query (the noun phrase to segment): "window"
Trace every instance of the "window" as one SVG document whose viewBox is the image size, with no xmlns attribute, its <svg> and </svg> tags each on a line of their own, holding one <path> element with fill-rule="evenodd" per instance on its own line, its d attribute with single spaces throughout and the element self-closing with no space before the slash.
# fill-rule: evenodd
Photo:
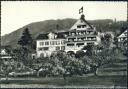
<svg viewBox="0 0 128 89">
<path fill-rule="evenodd" d="M 62 46 L 65 42 L 63 41 L 61 41 Z"/>
<path fill-rule="evenodd" d="M 93 32 L 92 31 L 88 31 L 88 34 L 92 34 Z"/>
<path fill-rule="evenodd" d="M 40 42 L 40 45 L 43 46 L 44 44 L 44 42 Z"/>
<path fill-rule="evenodd" d="M 60 50 L 60 47 L 58 46 L 57 45 L 56 50 Z"/>
<path fill-rule="evenodd" d="M 42 47 L 38 48 L 38 51 L 48 50 L 50 48 L 48 47 Z"/>
<path fill-rule="evenodd" d="M 76 45 L 79 47 L 82 45 L 84 45 L 84 43 L 77 43 Z"/>
<path fill-rule="evenodd" d="M 54 43 L 55 46 L 57 44 L 55 40 Z"/>
<path fill-rule="evenodd" d="M 86 26 L 87 25 L 82 25 L 82 28 L 85 28 Z"/>
<path fill-rule="evenodd" d="M 71 42 L 75 40 L 73 38 L 69 38 L 69 39 L 67 40 Z"/>
<path fill-rule="evenodd" d="M 126 38 L 127 37 L 123 37 L 123 42 Z"/>
<path fill-rule="evenodd" d="M 54 41 L 51 41 L 50 44 L 53 45 L 54 45 Z"/>
<path fill-rule="evenodd" d="M 91 37 L 91 40 L 96 40 L 96 37 Z"/>
<path fill-rule="evenodd" d="M 91 40 L 91 37 L 87 37 L 87 40 Z"/>
<path fill-rule="evenodd" d="M 52 42 L 50 42 L 50 45 L 52 45 Z"/>
<path fill-rule="evenodd" d="M 81 28 L 80 24 L 79 26 L 78 24 L 77 28 Z"/>
<path fill-rule="evenodd" d="M 74 44 L 67 44 L 67 46 L 74 46 Z"/>
<path fill-rule="evenodd" d="M 78 41 L 82 41 L 82 38 L 78 38 Z"/>
<path fill-rule="evenodd" d="M 60 45 L 60 41 L 57 41 L 57 45 Z"/>
<path fill-rule="evenodd" d="M 57 45 L 57 41 L 55 41 L 55 45 Z"/>
<path fill-rule="evenodd" d="M 49 45 L 49 44 L 48 40 L 46 43 L 45 41 L 45 45 Z"/>
<path fill-rule="evenodd" d="M 94 45 L 94 42 L 89 42 L 91 43 L 87 43 L 87 45 Z"/>
<path fill-rule="evenodd" d="M 65 50 L 65 46 L 61 46 L 61 50 Z"/>
<path fill-rule="evenodd" d="M 52 41 L 52 45 L 55 45 L 55 41 Z"/>
</svg>

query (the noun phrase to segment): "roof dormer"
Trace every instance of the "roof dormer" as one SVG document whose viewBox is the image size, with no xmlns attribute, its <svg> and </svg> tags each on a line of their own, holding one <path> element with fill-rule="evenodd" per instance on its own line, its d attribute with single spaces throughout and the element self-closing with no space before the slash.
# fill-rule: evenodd
<svg viewBox="0 0 128 89">
<path fill-rule="evenodd" d="M 51 32 L 48 34 L 49 39 L 55 39 L 57 36 L 55 33 Z"/>
</svg>

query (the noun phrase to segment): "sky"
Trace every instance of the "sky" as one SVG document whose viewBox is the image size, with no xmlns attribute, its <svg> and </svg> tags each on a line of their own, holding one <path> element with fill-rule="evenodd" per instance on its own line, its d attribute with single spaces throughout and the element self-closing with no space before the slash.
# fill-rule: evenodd
<svg viewBox="0 0 128 89">
<path fill-rule="evenodd" d="M 127 17 L 127 2 L 119 1 L 121 2 L 106 1 L 108 2 L 102 1 L 64 1 L 1 1 L 1 34 L 2 36 L 6 34 L 10 33 L 24 26 L 33 22 L 44 21 L 44 20 L 55 19 L 55 20 L 58 19 L 70 18 L 79 19 L 80 17 L 79 10 L 83 5 L 83 12 L 85 15 L 85 19 L 87 20 L 106 19 L 113 19 L 114 21 L 115 17 L 117 21 L 126 21 Z"/>
</svg>

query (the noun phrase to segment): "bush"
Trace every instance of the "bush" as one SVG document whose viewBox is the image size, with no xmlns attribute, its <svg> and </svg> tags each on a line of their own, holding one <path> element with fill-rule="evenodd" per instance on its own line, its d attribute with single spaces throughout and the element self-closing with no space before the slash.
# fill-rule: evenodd
<svg viewBox="0 0 128 89">
<path fill-rule="evenodd" d="M 85 56 L 86 53 L 84 51 L 80 50 L 81 51 L 77 51 L 75 55 L 76 58 L 80 58 Z"/>
</svg>

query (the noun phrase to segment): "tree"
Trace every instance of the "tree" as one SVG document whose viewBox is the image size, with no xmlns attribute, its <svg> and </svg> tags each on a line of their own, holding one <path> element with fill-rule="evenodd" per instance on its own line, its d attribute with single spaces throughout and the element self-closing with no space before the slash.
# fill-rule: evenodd
<svg viewBox="0 0 128 89">
<path fill-rule="evenodd" d="M 85 52 L 81 50 L 79 51 L 77 51 L 75 55 L 77 59 L 78 58 L 85 56 Z"/>
<path fill-rule="evenodd" d="M 22 47 L 26 46 L 30 46 L 31 48 L 33 40 L 32 39 L 30 32 L 29 34 L 29 29 L 27 27 L 26 30 L 25 28 L 21 37 L 18 42 L 18 44 L 22 46 Z"/>
<path fill-rule="evenodd" d="M 72 51 L 68 51 L 67 54 L 69 56 L 74 57 L 75 55 L 76 54 Z"/>
<path fill-rule="evenodd" d="M 56 55 L 55 53 L 53 60 L 54 59 L 56 67 L 55 68 L 56 71 L 58 71 L 58 75 L 59 74 L 63 76 L 63 77 L 65 81 L 67 76 L 78 75 L 82 76 L 83 74 L 83 70 L 86 69 L 84 64 L 82 60 L 76 59 L 78 58 L 68 56 L 65 52 L 63 52 L 59 51 L 59 53 L 58 51 Z"/>
<path fill-rule="evenodd" d="M 10 58 L 9 60 L 3 62 L 3 64 L 2 69 L 4 74 L 6 78 L 6 80 L 8 80 L 8 76 L 10 72 L 15 71 L 13 69 L 15 65 L 14 65 L 10 62 Z"/>
<path fill-rule="evenodd" d="M 103 44 L 104 48 L 109 48 L 112 42 L 112 38 L 111 34 L 107 33 L 102 37 L 101 38 L 101 43 Z"/>
<path fill-rule="evenodd" d="M 26 30 L 25 28 L 21 37 L 18 42 L 19 45 L 21 45 L 21 48 L 17 49 L 21 52 L 19 52 L 20 54 L 21 55 L 17 54 L 21 57 L 19 57 L 22 61 L 23 59 L 23 63 L 26 65 L 28 62 L 28 60 L 30 56 L 29 54 L 32 50 L 31 51 L 32 47 L 33 39 L 32 38 L 30 32 L 29 34 L 29 30 L 27 27 Z"/>
<path fill-rule="evenodd" d="M 62 51 L 59 51 L 55 53 L 51 56 L 51 62 L 53 66 L 53 74 L 63 75 L 64 80 L 65 79 L 65 75 L 64 77 L 66 71 L 65 70 L 65 66 L 67 65 L 68 61 L 66 53 Z"/>
<path fill-rule="evenodd" d="M 114 43 L 118 49 L 118 38 L 116 37 L 114 37 Z"/>
<path fill-rule="evenodd" d="M 50 57 L 40 57 L 42 58 L 37 58 L 35 61 L 36 67 L 35 65 L 37 72 L 37 76 L 41 76 L 45 77 L 49 75 L 50 73 L 51 75 L 51 71 L 54 65 L 53 66 L 54 62 Z"/>
<path fill-rule="evenodd" d="M 119 54 L 117 52 L 112 50 L 113 49 L 103 49 L 102 52 L 100 52 L 95 55 L 91 56 L 92 62 L 91 66 L 92 70 L 96 76 L 97 74 L 98 69 L 101 67 L 101 66 L 110 64 L 114 62 L 118 57 L 117 55 Z"/>
<path fill-rule="evenodd" d="M 28 53 L 29 53 L 27 49 L 28 48 L 15 48 L 17 49 L 13 49 L 13 54 L 15 58 L 18 62 L 21 62 L 25 64 L 25 65 L 28 64 Z"/>
<path fill-rule="evenodd" d="M 85 55 L 85 56 L 80 58 L 79 60 L 81 60 L 83 65 L 82 71 L 84 75 L 85 74 L 86 74 L 90 72 L 90 68 L 92 67 L 90 67 L 92 64 L 92 58 L 91 60 L 90 56 Z"/>
<path fill-rule="evenodd" d="M 86 50 L 86 55 L 91 56 L 93 53 L 93 49 L 94 45 L 90 45 L 92 44 L 85 46 L 84 46 L 82 50 Z"/>
</svg>

